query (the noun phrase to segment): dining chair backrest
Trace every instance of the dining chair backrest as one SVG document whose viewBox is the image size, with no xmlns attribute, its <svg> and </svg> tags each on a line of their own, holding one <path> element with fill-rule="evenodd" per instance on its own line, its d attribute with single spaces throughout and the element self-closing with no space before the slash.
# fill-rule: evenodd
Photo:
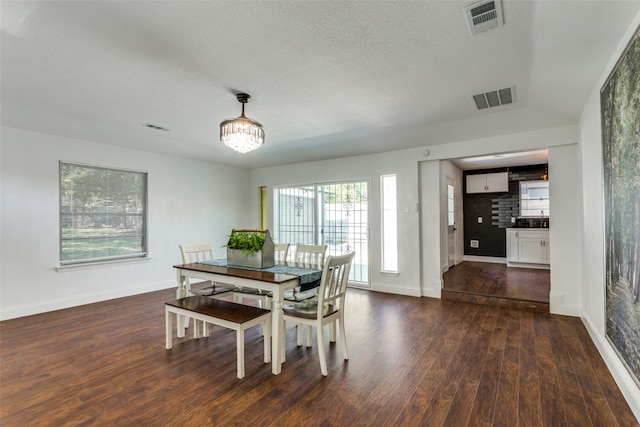
<svg viewBox="0 0 640 427">
<path fill-rule="evenodd" d="M 193 244 L 179 245 L 181 253 L 183 264 L 201 262 L 199 261 L 214 260 L 213 248 L 211 243 L 204 243 L 200 244 Z"/>
<path fill-rule="evenodd" d="M 274 247 L 274 256 L 276 261 L 280 261 L 283 262 L 287 260 L 288 256 L 288 252 L 290 244 L 288 243 L 285 243 L 281 244 L 275 244 Z"/>
<path fill-rule="evenodd" d="M 326 303 L 336 305 L 341 312 L 344 308 L 344 296 L 346 292 L 348 279 L 355 252 L 351 252 L 347 254 L 335 256 L 328 256 L 324 265 L 320 284 L 318 290 L 318 319 L 324 314 L 322 308 Z"/>
<path fill-rule="evenodd" d="M 324 264 L 327 245 L 315 245 L 297 244 L 296 247 L 294 261 L 296 262 L 315 265 L 321 269 Z"/>
</svg>

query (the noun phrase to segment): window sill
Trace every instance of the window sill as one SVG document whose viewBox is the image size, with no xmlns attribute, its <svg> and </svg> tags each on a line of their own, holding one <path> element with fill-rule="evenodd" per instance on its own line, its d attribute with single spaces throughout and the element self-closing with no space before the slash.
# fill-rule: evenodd
<svg viewBox="0 0 640 427">
<path fill-rule="evenodd" d="M 59 265 L 55 267 L 56 271 L 61 272 L 71 271 L 76 270 L 91 269 L 105 267 L 109 267 L 117 265 L 137 263 L 146 262 L 152 259 L 150 255 L 145 257 L 120 259 L 116 260 L 100 261 L 91 262 L 66 265 Z"/>
</svg>

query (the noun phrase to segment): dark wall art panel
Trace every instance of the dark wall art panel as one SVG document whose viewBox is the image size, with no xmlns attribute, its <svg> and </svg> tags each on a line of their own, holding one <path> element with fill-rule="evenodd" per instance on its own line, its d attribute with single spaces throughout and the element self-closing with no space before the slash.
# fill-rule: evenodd
<svg viewBox="0 0 640 427">
<path fill-rule="evenodd" d="M 601 112 L 604 179 L 605 230 L 606 335 L 636 382 L 640 387 L 640 48 L 639 27 L 601 91 Z"/>
</svg>

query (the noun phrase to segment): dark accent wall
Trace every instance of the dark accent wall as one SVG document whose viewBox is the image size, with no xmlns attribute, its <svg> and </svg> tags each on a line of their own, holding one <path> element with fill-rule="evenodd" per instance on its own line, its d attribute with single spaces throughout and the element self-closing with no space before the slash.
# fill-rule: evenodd
<svg viewBox="0 0 640 427">
<path fill-rule="evenodd" d="M 463 200 L 464 228 L 464 254 L 469 255 L 495 257 L 506 257 L 506 233 L 505 229 L 514 226 L 511 222 L 511 218 L 517 218 L 519 214 L 519 181 L 540 180 L 547 172 L 547 164 L 538 165 L 467 171 L 463 172 L 463 187 L 464 191 Z M 466 175 L 491 173 L 508 171 L 509 181 L 509 193 L 490 193 L 466 194 Z M 472 248 L 470 244 L 471 240 L 479 240 L 479 248 Z M 478 217 L 482 217 L 483 223 L 478 223 Z"/>
</svg>

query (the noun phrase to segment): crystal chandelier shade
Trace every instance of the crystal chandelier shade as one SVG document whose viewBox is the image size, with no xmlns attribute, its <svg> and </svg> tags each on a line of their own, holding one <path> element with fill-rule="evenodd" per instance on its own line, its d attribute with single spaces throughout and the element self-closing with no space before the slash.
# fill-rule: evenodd
<svg viewBox="0 0 640 427">
<path fill-rule="evenodd" d="M 236 95 L 239 102 L 242 103 L 242 115 L 236 118 L 223 121 L 220 125 L 220 140 L 228 147 L 240 153 L 247 153 L 260 147 L 264 142 L 264 131 L 261 124 L 245 116 L 244 111 L 244 106 L 250 97 L 248 94 L 240 93 Z"/>
</svg>

